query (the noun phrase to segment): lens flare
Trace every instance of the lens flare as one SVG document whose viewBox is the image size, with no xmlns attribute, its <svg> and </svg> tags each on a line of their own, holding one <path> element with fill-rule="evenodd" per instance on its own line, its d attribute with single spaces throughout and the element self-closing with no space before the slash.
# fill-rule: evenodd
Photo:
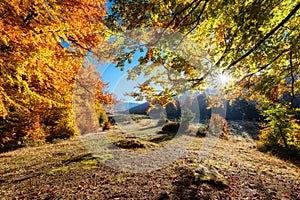
<svg viewBox="0 0 300 200">
<path fill-rule="evenodd" d="M 229 74 L 225 73 L 219 73 L 218 75 L 218 79 L 219 83 L 223 86 L 227 86 L 225 85 L 229 84 L 231 78 Z"/>
</svg>

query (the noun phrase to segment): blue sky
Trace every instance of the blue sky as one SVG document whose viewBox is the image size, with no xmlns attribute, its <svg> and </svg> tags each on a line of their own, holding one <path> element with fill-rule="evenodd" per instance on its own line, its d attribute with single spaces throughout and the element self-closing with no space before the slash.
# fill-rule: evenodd
<svg viewBox="0 0 300 200">
<path fill-rule="evenodd" d="M 143 55 L 140 53 L 136 53 L 133 57 L 132 62 L 131 64 L 125 63 L 124 70 L 120 72 L 120 69 L 115 67 L 115 64 L 111 63 L 107 63 L 101 64 L 91 61 L 95 64 L 97 72 L 101 73 L 101 78 L 104 83 L 109 83 L 107 90 L 111 93 L 113 93 L 117 96 L 118 100 L 125 101 L 135 102 L 135 99 L 132 98 L 124 94 L 134 91 L 136 86 L 140 83 L 141 83 L 145 80 L 143 76 L 139 77 L 136 81 L 131 81 L 127 80 L 127 70 L 133 67 L 138 64 L 138 58 Z M 106 1 L 107 12 L 110 13 L 111 11 L 110 9 L 113 3 L 108 1 Z"/>
<path fill-rule="evenodd" d="M 141 55 L 142 57 L 142 54 L 138 52 L 138 53 L 134 54 L 131 64 L 125 63 L 124 70 L 120 72 L 120 69 L 115 67 L 115 64 L 111 63 L 107 63 L 101 64 L 93 62 L 95 64 L 97 72 L 101 73 L 101 78 L 104 83 L 109 83 L 107 90 L 110 92 L 115 94 L 119 100 L 123 101 L 127 101 L 134 102 L 136 101 L 132 98 L 126 95 L 126 93 L 129 93 L 135 90 L 135 88 L 138 84 L 143 83 L 145 79 L 143 76 L 139 76 L 136 81 L 128 80 L 127 79 L 127 70 L 133 67 L 138 64 L 138 60 Z"/>
</svg>

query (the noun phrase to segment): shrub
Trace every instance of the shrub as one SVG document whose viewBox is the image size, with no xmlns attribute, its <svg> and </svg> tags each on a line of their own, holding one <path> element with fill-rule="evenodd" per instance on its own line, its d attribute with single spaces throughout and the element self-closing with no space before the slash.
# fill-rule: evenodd
<svg viewBox="0 0 300 200">
<path fill-rule="evenodd" d="M 266 118 L 267 123 L 262 127 L 261 132 L 259 136 L 260 142 L 258 146 L 260 150 L 269 151 L 277 154 L 283 152 L 283 150 L 287 153 L 290 151 L 296 152 L 296 151 L 300 152 L 300 126 L 294 118 L 294 111 L 286 106 L 280 104 L 275 105 L 269 105 L 263 112 L 263 114 Z"/>
<path fill-rule="evenodd" d="M 223 139 L 228 139 L 229 135 L 228 134 L 228 124 L 226 120 L 221 116 L 218 114 L 212 114 L 211 117 L 209 125 L 209 132 L 214 135 L 217 136 L 218 136 Z"/>
<path fill-rule="evenodd" d="M 71 108 L 67 107 L 54 107 L 50 109 L 48 108 L 40 108 L 39 110 L 35 110 L 29 115 L 25 113 L 18 110 L 11 112 L 9 116 L 5 119 L 0 117 L 0 151 L 6 151 L 15 149 L 20 147 L 27 146 L 34 146 L 47 143 L 48 142 L 52 142 L 54 138 L 61 139 L 69 138 L 78 134 L 74 124 L 74 117 Z"/>
<path fill-rule="evenodd" d="M 32 124 L 30 128 L 27 132 L 27 134 L 23 137 L 23 141 L 22 142 L 24 146 L 33 146 L 41 144 L 44 144 L 46 141 L 46 136 L 45 131 L 43 127 L 39 122 L 36 122 Z"/>
<path fill-rule="evenodd" d="M 106 113 L 104 109 L 102 109 L 98 111 L 99 121 L 99 126 L 101 127 L 105 126 L 104 125 L 108 120 L 107 114 Z"/>
<path fill-rule="evenodd" d="M 206 127 L 200 126 L 197 131 L 196 134 L 198 136 L 202 137 L 206 137 L 208 133 L 208 128 Z"/>
<path fill-rule="evenodd" d="M 176 133 L 178 132 L 180 125 L 180 123 L 178 122 L 170 122 L 166 124 L 162 127 L 162 130 L 163 132 Z"/>
<path fill-rule="evenodd" d="M 112 122 L 109 121 L 105 122 L 103 127 L 103 131 L 108 130 L 111 128 L 111 123 Z"/>
<path fill-rule="evenodd" d="M 61 110 L 61 111 L 56 113 L 58 119 L 55 124 L 54 124 L 47 129 L 47 136 L 46 138 L 47 142 L 52 142 L 53 139 L 66 139 L 78 135 L 78 131 L 76 130 L 75 125 L 74 118 L 72 112 L 69 112 L 69 110 Z"/>
<path fill-rule="evenodd" d="M 187 123 L 189 123 L 194 120 L 195 116 L 195 112 L 194 114 L 189 108 L 184 108 L 181 113 L 181 121 Z"/>
</svg>

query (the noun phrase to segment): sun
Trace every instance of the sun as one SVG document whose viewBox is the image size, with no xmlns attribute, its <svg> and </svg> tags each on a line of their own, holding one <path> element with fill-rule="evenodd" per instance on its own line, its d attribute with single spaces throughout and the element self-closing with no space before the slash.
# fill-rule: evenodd
<svg viewBox="0 0 300 200">
<path fill-rule="evenodd" d="M 211 78 L 208 82 L 208 84 L 209 88 L 213 88 L 219 90 L 223 90 L 229 87 L 233 82 L 234 81 L 232 77 L 228 73 L 219 71 L 211 74 Z"/>
<path fill-rule="evenodd" d="M 220 71 L 212 74 L 211 78 L 208 82 L 208 84 L 209 88 L 219 90 L 223 90 L 227 88 L 233 83 L 233 80 L 229 73 L 224 72 L 220 72 Z"/>
<path fill-rule="evenodd" d="M 220 73 L 219 73 L 217 78 L 220 85 L 221 84 L 223 86 L 224 86 L 228 85 L 231 79 L 230 75 L 224 72 Z"/>
</svg>

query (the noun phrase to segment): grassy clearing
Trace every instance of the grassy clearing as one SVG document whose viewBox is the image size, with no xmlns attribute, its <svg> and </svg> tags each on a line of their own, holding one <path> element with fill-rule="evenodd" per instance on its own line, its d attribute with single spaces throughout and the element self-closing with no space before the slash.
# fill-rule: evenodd
<svg viewBox="0 0 300 200">
<path fill-rule="evenodd" d="M 140 153 L 157 149 L 169 144 L 186 145 L 185 141 L 192 141 L 185 146 L 188 152 L 174 162 L 150 173 L 138 174 L 116 170 L 104 165 L 114 159 L 114 154 L 107 152 L 100 155 L 90 153 L 86 148 L 91 148 L 96 145 L 101 145 L 95 135 L 89 136 L 89 143 L 83 142 L 83 138 L 61 141 L 55 144 L 51 144 L 39 147 L 31 147 L 19 149 L 15 151 L 0 154 L 0 195 L 1 199 L 11 199 L 15 198 L 32 199 L 80 199 L 84 198 L 97 199 L 157 199 L 165 197 L 171 199 L 204 199 L 227 198 L 243 199 L 247 198 L 260 199 L 270 198 L 275 199 L 300 199 L 300 169 L 296 164 L 278 158 L 274 156 L 257 151 L 255 147 L 256 142 L 247 137 L 232 137 L 228 140 L 219 139 L 215 137 L 209 138 L 200 138 L 193 135 L 185 135 L 165 141 L 154 143 L 146 140 L 160 136 L 154 127 L 150 133 L 143 132 L 142 139 L 119 130 L 113 130 L 97 135 L 104 135 L 113 142 L 118 142 L 129 136 L 148 145 L 141 149 L 123 149 L 126 151 Z M 192 175 L 200 166 L 217 171 L 218 177 L 207 172 L 206 176 Z M 227 187 L 219 187 L 221 183 Z"/>
</svg>

